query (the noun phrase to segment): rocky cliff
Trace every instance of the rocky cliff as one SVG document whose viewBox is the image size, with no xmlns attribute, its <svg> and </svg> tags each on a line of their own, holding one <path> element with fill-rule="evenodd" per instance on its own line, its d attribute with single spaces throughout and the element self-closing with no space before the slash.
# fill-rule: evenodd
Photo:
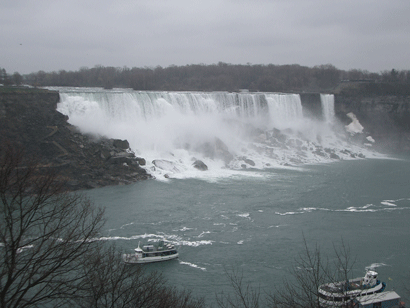
<svg viewBox="0 0 410 308">
<path fill-rule="evenodd" d="M 406 86 L 383 84 L 354 83 L 352 84 L 343 84 L 335 90 L 335 116 L 344 124 L 348 124 L 352 121 L 347 115 L 353 112 L 363 127 L 366 134 L 370 135 L 376 140 L 375 145 L 380 151 L 396 152 L 400 153 L 405 152 L 410 152 L 410 95 Z"/>
<path fill-rule="evenodd" d="M 321 120 L 323 119 L 321 101 L 320 93 L 300 93 L 301 102 L 303 107 L 303 113 L 305 117 L 309 117 L 314 119 Z"/>
<path fill-rule="evenodd" d="M 152 177 L 140 166 L 145 164 L 144 159 L 135 157 L 127 141 L 109 139 L 102 137 L 98 138 L 94 136 L 83 135 L 74 127 L 67 123 L 67 117 L 56 111 L 56 106 L 59 100 L 59 93 L 50 91 L 34 89 L 8 89 L 2 88 L 0 92 L 0 146 L 9 141 L 24 148 L 27 153 L 39 159 L 42 168 L 53 168 L 66 182 L 67 190 L 75 190 L 130 183 Z"/>
<path fill-rule="evenodd" d="M 374 147 L 378 150 L 384 152 L 393 152 L 397 153 L 410 152 L 410 94 L 406 86 L 401 87 L 397 85 L 370 83 L 355 83 L 343 83 L 333 91 L 335 103 L 335 115 L 342 125 L 348 125 L 352 123 L 351 112 L 363 127 L 363 133 L 356 136 L 352 139 L 366 143 L 366 137 L 370 136 L 375 140 Z M 304 115 L 316 119 L 322 119 L 321 99 L 319 93 L 302 93 L 300 94 Z"/>
</svg>

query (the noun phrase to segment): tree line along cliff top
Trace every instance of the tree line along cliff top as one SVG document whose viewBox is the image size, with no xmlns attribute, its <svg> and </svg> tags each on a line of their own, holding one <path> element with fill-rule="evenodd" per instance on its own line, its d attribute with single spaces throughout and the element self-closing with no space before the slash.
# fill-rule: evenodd
<svg viewBox="0 0 410 308">
<path fill-rule="evenodd" d="M 17 73 L 10 75 L 0 68 L 0 84 L 27 84 L 37 86 L 103 87 L 109 89 L 115 87 L 133 88 L 135 90 L 148 91 L 238 91 L 243 88 L 251 91 L 274 92 L 331 92 L 343 83 L 345 89 L 347 84 L 372 84 L 400 84 L 400 88 L 410 88 L 410 70 L 399 71 L 394 69 L 378 73 L 354 69 L 350 70 L 341 70 L 330 64 L 308 67 L 295 64 L 289 65 L 254 65 L 250 64 L 244 65 L 231 64 L 220 62 L 212 65 L 196 64 L 182 66 L 154 67 L 134 68 L 122 67 L 105 67 L 100 65 L 92 68 L 83 67 L 76 71 L 70 71 L 62 70 L 50 72 L 40 71 L 24 75 Z"/>
<path fill-rule="evenodd" d="M 13 86 L 0 86 L 0 94 L 32 94 L 47 93 L 51 93 L 54 92 L 43 88 L 33 87 Z"/>
</svg>

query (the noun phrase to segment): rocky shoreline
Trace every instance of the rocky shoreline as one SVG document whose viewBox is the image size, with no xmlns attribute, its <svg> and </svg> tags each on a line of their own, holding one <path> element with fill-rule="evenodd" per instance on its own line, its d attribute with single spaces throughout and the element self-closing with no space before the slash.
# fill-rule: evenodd
<svg viewBox="0 0 410 308">
<path fill-rule="evenodd" d="M 135 156 L 126 140 L 119 140 L 82 134 L 73 126 L 67 122 L 67 117 L 56 111 L 56 106 L 59 101 L 59 93 L 45 90 L 18 89 L 0 92 L 0 141 L 3 146 L 6 141 L 24 148 L 26 153 L 39 160 L 41 168 L 51 168 L 57 171 L 60 179 L 66 183 L 67 190 L 72 191 L 115 185 L 129 184 L 138 181 L 153 178 L 143 167 L 145 163 L 145 159 Z"/>
</svg>

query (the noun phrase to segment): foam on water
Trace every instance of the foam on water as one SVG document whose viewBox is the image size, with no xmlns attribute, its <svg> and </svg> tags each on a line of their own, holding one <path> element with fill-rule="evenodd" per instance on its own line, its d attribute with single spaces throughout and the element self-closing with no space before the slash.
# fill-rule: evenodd
<svg viewBox="0 0 410 308">
<path fill-rule="evenodd" d="M 316 211 L 344 212 L 362 213 L 367 212 L 373 212 L 371 213 L 380 212 L 402 210 L 410 210 L 410 204 L 408 204 L 409 199 L 403 198 L 404 199 L 392 200 L 384 200 L 380 202 L 380 205 L 368 204 L 361 206 L 352 206 L 345 208 L 340 209 L 318 208 L 313 207 L 305 208 L 300 208 L 295 211 L 279 212 L 275 212 L 276 215 L 284 216 L 289 215 L 293 215 L 309 213 Z M 402 206 L 397 206 L 396 202 L 404 201 L 403 202 Z"/>
<path fill-rule="evenodd" d="M 366 270 L 374 270 L 379 267 L 388 266 L 387 264 L 381 263 L 373 263 L 370 265 L 365 267 Z"/>
<path fill-rule="evenodd" d="M 195 241 L 183 240 L 180 236 L 171 234 L 166 235 L 156 234 L 143 234 L 137 235 L 127 237 L 121 236 L 106 236 L 98 238 L 92 239 L 95 241 L 133 241 L 142 239 L 148 242 L 157 242 L 163 240 L 168 242 L 176 246 L 185 246 L 196 247 L 204 245 L 212 245 L 213 241 L 211 240 L 201 240 Z M 202 236 L 211 232 L 204 232 L 197 237 L 199 238 L 204 237 Z"/>
<path fill-rule="evenodd" d="M 242 214 L 238 214 L 237 216 L 249 219 L 252 219 L 250 217 L 250 213 L 244 213 Z"/>
<path fill-rule="evenodd" d="M 198 238 L 200 238 L 207 234 L 210 234 L 212 232 L 208 231 L 203 231 L 202 233 L 198 235 Z"/>
<path fill-rule="evenodd" d="M 380 203 L 384 205 L 396 207 L 397 205 L 391 202 L 394 202 L 394 200 L 386 200 Z"/>
<path fill-rule="evenodd" d="M 179 263 L 183 265 L 187 265 L 193 268 L 195 268 L 199 269 L 203 271 L 206 271 L 206 268 L 198 266 L 198 265 L 188 262 L 186 262 L 179 260 Z"/>
<path fill-rule="evenodd" d="M 188 241 L 184 240 L 177 243 L 177 245 L 184 246 L 188 246 L 195 247 L 203 245 L 213 245 L 211 244 L 215 241 L 209 240 L 192 241 Z"/>
</svg>

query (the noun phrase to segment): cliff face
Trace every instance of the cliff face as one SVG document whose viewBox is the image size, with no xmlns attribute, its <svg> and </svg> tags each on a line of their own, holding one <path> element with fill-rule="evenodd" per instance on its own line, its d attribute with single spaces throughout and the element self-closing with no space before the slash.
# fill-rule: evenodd
<svg viewBox="0 0 410 308">
<path fill-rule="evenodd" d="M 24 147 L 28 153 L 32 154 L 37 156 L 41 154 L 40 145 L 45 137 L 53 130 L 50 127 L 54 124 L 65 122 L 65 117 L 59 113 L 55 111 L 57 102 L 59 101 L 59 94 L 54 92 L 44 91 L 31 91 L 30 90 L 9 91 L 4 93 L 0 92 L 0 135 L 2 139 L 8 139 L 12 142 L 20 145 Z"/>
<path fill-rule="evenodd" d="M 138 158 L 131 152 L 127 141 L 116 140 L 83 135 L 67 122 L 67 117 L 56 111 L 56 106 L 59 100 L 59 93 L 43 90 L 18 90 L 4 91 L 3 88 L 0 92 L 0 147 L 7 141 L 23 147 L 27 154 L 35 156 L 43 168 L 51 168 L 58 170 L 58 174 L 67 182 L 67 190 L 74 190 L 130 183 L 151 177 L 139 166 L 145 164 L 144 159 Z"/>
<path fill-rule="evenodd" d="M 364 95 L 359 94 L 354 96 L 350 95 L 335 94 L 335 115 L 341 122 L 347 125 L 352 120 L 346 115 L 351 112 L 354 113 L 359 121 L 365 129 L 365 132 L 373 137 L 376 141 L 375 145 L 381 150 L 393 152 L 410 152 L 410 96 L 400 96 L 390 95 L 386 96 Z"/>
<path fill-rule="evenodd" d="M 305 117 L 309 117 L 314 119 L 321 120 L 323 119 L 321 101 L 320 93 L 301 93 L 300 95 L 301 101 L 303 108 L 303 112 Z"/>
<path fill-rule="evenodd" d="M 372 136 L 375 140 L 374 147 L 378 150 L 385 152 L 395 152 L 397 153 L 410 152 L 410 94 L 407 85 L 368 83 L 344 83 L 334 90 L 335 107 L 335 116 L 342 124 L 347 125 L 353 121 L 347 114 L 353 113 L 364 128 L 362 139 L 366 136 Z M 319 93 L 302 93 L 300 94 L 304 115 L 317 119 L 322 119 L 321 99 Z M 356 139 L 361 139 L 358 135 Z"/>
</svg>

